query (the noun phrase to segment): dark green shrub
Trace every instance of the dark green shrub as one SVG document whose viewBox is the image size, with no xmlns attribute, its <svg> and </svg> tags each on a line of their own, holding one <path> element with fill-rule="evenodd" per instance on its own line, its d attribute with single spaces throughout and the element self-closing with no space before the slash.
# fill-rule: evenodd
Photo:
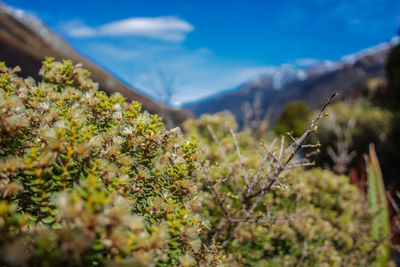
<svg viewBox="0 0 400 267">
<path fill-rule="evenodd" d="M 399 110 L 400 96 L 400 45 L 396 45 L 398 46 L 393 47 L 390 52 L 387 59 L 386 68 L 387 88 L 385 94 L 385 102 L 387 105 L 389 107 L 396 110 Z"/>
<path fill-rule="evenodd" d="M 295 101 L 286 105 L 281 112 L 276 122 L 274 127 L 274 131 L 278 134 L 284 134 L 288 132 L 293 132 L 293 135 L 297 137 L 301 136 L 304 133 L 309 122 L 310 110 L 304 102 L 299 101 Z"/>
</svg>

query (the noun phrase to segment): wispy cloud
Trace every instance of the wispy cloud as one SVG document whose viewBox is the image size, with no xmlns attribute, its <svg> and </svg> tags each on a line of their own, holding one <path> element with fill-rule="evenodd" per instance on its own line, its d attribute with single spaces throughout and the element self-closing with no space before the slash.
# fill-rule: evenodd
<svg viewBox="0 0 400 267">
<path fill-rule="evenodd" d="M 71 20 L 73 21 L 63 22 L 59 24 L 59 28 L 69 36 L 72 37 L 92 37 L 96 35 L 97 33 L 95 29 L 88 26 L 81 21 L 79 20 Z"/>
<path fill-rule="evenodd" d="M 113 37 L 124 36 L 130 36 L 139 37 L 174 42 L 182 42 L 186 37 L 186 35 L 194 30 L 193 25 L 186 21 L 174 16 L 166 16 L 162 17 L 136 17 L 120 20 L 94 27 L 89 26 L 80 21 L 72 21 L 63 23 L 59 26 L 65 33 L 71 37 L 80 38 L 102 37 L 109 36 Z"/>
<path fill-rule="evenodd" d="M 257 64 L 245 64 L 240 60 L 230 60 L 220 58 L 207 48 L 188 49 L 179 43 L 153 43 L 136 41 L 134 42 L 118 42 L 105 44 L 101 41 L 89 41 L 83 47 L 85 51 L 89 51 L 88 55 L 92 58 L 96 58 L 99 63 L 110 68 L 114 72 L 135 88 L 139 89 L 157 100 L 159 96 L 149 84 L 148 80 L 154 70 L 166 70 L 170 73 L 175 74 L 177 81 L 173 102 L 178 105 L 182 103 L 202 98 L 224 90 L 233 88 L 248 80 L 271 71 L 274 67 Z"/>
</svg>

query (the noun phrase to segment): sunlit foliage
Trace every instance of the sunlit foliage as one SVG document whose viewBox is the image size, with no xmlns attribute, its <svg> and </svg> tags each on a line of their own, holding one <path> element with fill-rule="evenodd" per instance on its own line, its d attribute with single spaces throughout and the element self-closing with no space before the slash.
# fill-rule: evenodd
<svg viewBox="0 0 400 267">
<path fill-rule="evenodd" d="M 0 67 L 0 229 L 0 258 L 2 263 L 13 265 L 42 265 L 55 266 L 80 264 L 84 266 L 109 263 L 123 263 L 137 265 L 178 265 L 191 266 L 199 263 L 214 264 L 218 259 L 218 255 L 207 253 L 198 235 L 205 227 L 203 220 L 196 212 L 199 207 L 195 184 L 190 181 L 196 167 L 198 155 L 196 142 L 180 139 L 178 130 L 166 131 L 160 117 L 142 112 L 138 102 L 129 103 L 120 95 L 106 96 L 89 77 L 90 73 L 79 65 L 73 65 L 71 61 L 56 62 L 50 58 L 43 62 L 41 73 L 43 81 L 37 84 L 31 79 L 22 79 L 15 74 L 19 69 L 9 70 L 3 63 Z"/>
</svg>

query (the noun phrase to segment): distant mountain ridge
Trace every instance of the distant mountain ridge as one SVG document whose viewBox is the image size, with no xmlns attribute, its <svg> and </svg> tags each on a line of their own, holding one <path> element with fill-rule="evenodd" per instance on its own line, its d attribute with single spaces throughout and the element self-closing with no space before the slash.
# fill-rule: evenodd
<svg viewBox="0 0 400 267">
<path fill-rule="evenodd" d="M 292 101 L 298 100 L 306 102 L 310 108 L 317 108 L 334 91 L 338 91 L 345 95 L 349 94 L 355 90 L 364 86 L 366 81 L 371 78 L 379 78 L 384 76 L 384 70 L 387 54 L 392 47 L 400 42 L 400 38 L 396 37 L 389 41 L 353 54 L 344 56 L 338 62 L 326 61 L 306 69 L 296 68 L 295 66 L 288 64 L 283 65 L 271 70 L 270 72 L 257 77 L 242 85 L 235 90 L 232 90 L 195 102 L 183 106 L 198 116 L 205 113 L 214 113 L 226 110 L 234 114 L 241 125 L 247 120 L 252 118 L 246 117 L 245 109 L 257 104 L 258 113 L 267 114 L 272 121 L 277 117 L 284 105 Z"/>
<path fill-rule="evenodd" d="M 41 79 L 38 73 L 45 56 L 51 56 L 58 60 L 66 59 L 70 59 L 75 63 L 82 63 L 84 67 L 92 73 L 91 77 L 94 81 L 99 83 L 100 89 L 105 91 L 110 94 L 118 92 L 125 96 L 130 101 L 135 100 L 142 103 L 144 109 L 152 113 L 156 113 L 172 120 L 174 124 L 179 124 L 192 115 L 188 112 L 183 110 L 176 110 L 154 102 L 147 97 L 137 92 L 113 76 L 105 70 L 79 54 L 68 44 L 60 37 L 54 33 L 36 17 L 24 11 L 8 6 L 0 1 L 0 61 L 5 61 L 8 66 L 13 67 L 19 65 L 23 71 L 19 73 L 24 77 L 30 76 L 36 79 Z"/>
</svg>

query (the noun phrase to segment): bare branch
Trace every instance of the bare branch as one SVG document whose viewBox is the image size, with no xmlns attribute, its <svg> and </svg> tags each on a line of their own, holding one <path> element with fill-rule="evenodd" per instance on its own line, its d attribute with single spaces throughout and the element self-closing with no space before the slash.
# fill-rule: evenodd
<svg viewBox="0 0 400 267">
<path fill-rule="evenodd" d="M 274 152 L 273 148 L 276 138 L 270 147 L 261 144 L 266 151 L 263 157 L 256 173 L 250 181 L 246 170 L 237 139 L 233 130 L 230 129 L 238 156 L 240 165 L 243 172 L 244 180 L 247 186 L 246 191 L 239 187 L 237 188 L 240 201 L 237 208 L 228 213 L 221 200 L 218 195 L 214 192 L 217 204 L 220 205 L 224 213 L 214 234 L 215 241 L 222 236 L 227 236 L 222 244 L 222 247 L 226 246 L 231 241 L 242 224 L 247 222 L 264 223 L 269 223 L 273 218 L 270 214 L 267 206 L 267 216 L 254 216 L 254 213 L 264 198 L 265 194 L 273 188 L 276 183 L 284 189 L 284 184 L 280 181 L 280 177 L 285 170 L 291 169 L 297 167 L 305 167 L 315 165 L 307 160 L 293 163 L 291 163 L 298 151 L 303 148 L 311 149 L 319 147 L 321 144 L 306 144 L 308 137 L 317 131 L 316 125 L 320 119 L 326 116 L 325 110 L 327 106 L 338 93 L 334 93 L 326 102 L 316 118 L 305 132 L 300 138 L 296 139 L 290 134 L 289 135 L 293 142 L 285 150 L 284 137 L 282 137 L 278 155 Z M 219 143 L 211 129 L 209 130 L 214 140 L 217 144 Z M 264 169 L 266 169 L 262 179 L 259 178 Z M 286 152 L 290 154 L 285 158 Z M 292 218 L 284 218 L 287 221 Z M 260 181 L 264 182 L 259 186 Z"/>
<path fill-rule="evenodd" d="M 219 205 L 227 219 L 230 220 L 230 217 L 228 212 L 223 204 L 223 202 L 219 197 L 219 196 L 214 187 L 214 186 L 211 181 L 209 177 L 208 170 L 203 165 L 203 168 L 202 168 L 206 178 L 208 184 L 211 190 L 218 205 Z"/>
<path fill-rule="evenodd" d="M 328 115 L 324 113 L 326 109 L 326 108 L 332 101 L 334 97 L 338 95 L 338 93 L 334 92 L 326 102 L 320 111 L 320 112 L 315 120 L 313 120 L 309 128 L 296 142 L 296 146 L 295 146 L 291 155 L 287 160 L 284 165 L 285 165 L 292 160 L 292 159 L 298 151 L 299 151 L 306 140 L 311 133 L 316 132 L 316 125 L 319 121 L 322 118 L 327 116 Z"/>
<path fill-rule="evenodd" d="M 280 161 L 282 157 L 283 153 L 284 143 L 285 138 L 284 140 L 284 136 L 282 136 L 281 139 L 281 145 L 279 154 L 278 159 Z"/>
<path fill-rule="evenodd" d="M 284 167 L 280 161 L 275 155 L 268 147 L 263 144 L 262 145 L 266 150 L 271 157 L 276 161 L 281 169 L 285 168 Z"/>
</svg>

